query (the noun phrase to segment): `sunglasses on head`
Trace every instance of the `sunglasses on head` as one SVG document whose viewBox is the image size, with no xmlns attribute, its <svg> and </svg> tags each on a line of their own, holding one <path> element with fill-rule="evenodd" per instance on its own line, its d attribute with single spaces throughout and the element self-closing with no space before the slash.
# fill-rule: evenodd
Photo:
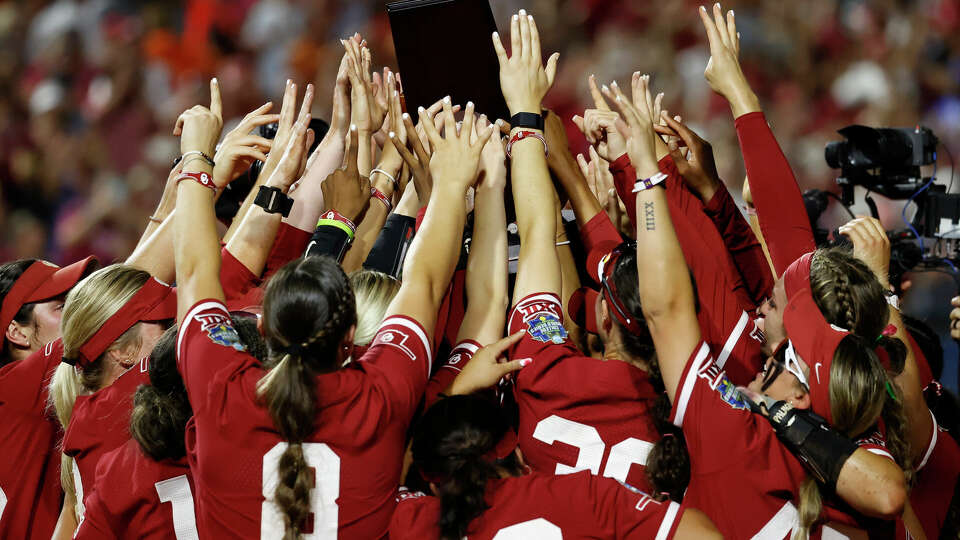
<svg viewBox="0 0 960 540">
<path fill-rule="evenodd" d="M 764 366 L 763 375 L 762 391 L 766 391 L 784 370 L 796 376 L 802 385 L 809 390 L 809 384 L 803 372 L 799 357 L 797 355 L 792 343 L 788 340 L 773 356 Z M 783 356 L 783 361 L 778 357 Z"/>
<path fill-rule="evenodd" d="M 613 306 L 616 318 L 630 331 L 636 333 L 641 333 L 643 329 L 638 329 L 639 323 L 635 317 L 630 314 L 620 301 L 616 291 L 615 285 L 612 279 L 615 268 L 620 258 L 627 250 L 636 248 L 636 243 L 633 241 L 621 243 L 612 252 L 601 260 L 600 276 L 605 298 L 609 304 Z"/>
</svg>

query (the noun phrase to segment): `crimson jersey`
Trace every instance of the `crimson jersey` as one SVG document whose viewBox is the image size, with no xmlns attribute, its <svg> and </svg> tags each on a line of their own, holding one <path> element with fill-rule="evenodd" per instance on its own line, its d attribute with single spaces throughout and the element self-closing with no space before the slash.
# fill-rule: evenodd
<svg viewBox="0 0 960 540">
<path fill-rule="evenodd" d="M 426 389 L 424 411 L 433 405 L 439 397 L 452 383 L 456 377 L 469 362 L 473 356 L 482 346 L 474 340 L 467 339 L 458 343 L 452 350 L 446 362 L 434 374 L 429 381 Z"/>
<path fill-rule="evenodd" d="M 610 477 L 642 489 L 650 489 L 644 470 L 647 455 L 660 436 L 653 423 L 650 410 L 657 396 L 645 371 L 622 361 L 596 359 L 584 356 L 568 339 L 563 328 L 563 314 L 558 298 L 552 294 L 534 294 L 521 299 L 509 318 L 509 334 L 526 329 L 525 335 L 512 351 L 511 360 L 531 357 L 534 361 L 516 373 L 514 392 L 519 410 L 519 444 L 526 462 L 537 472 L 563 474 L 586 470 L 596 475 Z"/>
<path fill-rule="evenodd" d="M 671 411 L 671 421 L 683 429 L 691 462 L 691 479 L 684 497 L 684 504 L 704 511 L 712 520 L 724 537 L 778 539 L 789 537 L 797 522 L 797 509 L 791 500 L 796 500 L 798 489 L 807 474 L 800 462 L 779 442 L 768 420 L 751 412 L 747 401 L 716 364 L 707 345 L 701 341 L 694 349 L 684 369 Z"/>
<path fill-rule="evenodd" d="M 921 461 L 917 466 L 916 484 L 910 493 L 911 504 L 928 538 L 938 538 L 947 515 L 960 472 L 960 448 L 950 434 L 940 428 L 934 418 L 933 431 L 931 440 Z"/>
<path fill-rule="evenodd" d="M 141 384 L 149 384 L 148 361 L 145 359 L 121 375 L 110 385 L 94 393 L 77 397 L 63 441 L 63 453 L 72 458 L 74 485 L 78 501 L 85 503 L 93 485 L 99 461 L 104 455 L 126 443 L 130 438 L 130 415 L 132 410 L 134 393 Z"/>
<path fill-rule="evenodd" d="M 582 471 L 577 474 L 555 476 L 533 473 L 528 475 L 488 481 L 485 499 L 490 507 L 469 524 L 467 539 L 519 540 L 524 539 L 552 540 L 640 538 L 661 540 L 672 537 L 679 524 L 682 512 L 680 505 L 674 502 L 659 503 L 646 494 L 607 478 L 599 478 Z M 438 520 L 441 506 L 438 498 L 421 494 L 402 493 L 390 526 L 390 539 L 439 539 Z"/>
<path fill-rule="evenodd" d="M 156 461 L 145 455 L 137 442 L 131 439 L 124 445 L 104 455 L 99 461 L 91 492 L 87 497 L 83 522 L 74 538 L 78 540 L 107 539 L 171 539 L 184 540 L 198 538 L 195 520 L 192 484 L 192 478 L 186 459 Z"/>
<path fill-rule="evenodd" d="M 320 538 L 379 538 L 386 534 L 400 477 L 407 428 L 424 393 L 431 365 L 429 342 L 422 325 L 405 316 L 393 316 L 384 320 L 367 354 L 342 369 L 316 377 L 317 410 L 314 433 L 303 445 L 304 457 L 315 473 L 315 486 L 311 493 L 312 514 L 305 532 Z M 188 456 L 194 476 L 198 528 L 207 537 L 281 537 L 284 530 L 283 520 L 272 498 L 278 481 L 278 462 L 287 445 L 256 393 L 256 385 L 267 372 L 243 348 L 224 306 L 219 301 L 205 300 L 193 306 L 181 324 L 178 337 L 178 363 L 194 412 L 193 425 L 187 425 Z"/>
<path fill-rule="evenodd" d="M 60 455 L 56 449 L 60 438 L 59 422 L 47 411 L 48 384 L 62 357 L 62 342 L 58 339 L 23 360 L 11 363 L 0 369 L 0 453 L 3 457 L 0 461 L 0 539 L 50 539 L 60 512 L 61 492 L 59 476 Z"/>
</svg>

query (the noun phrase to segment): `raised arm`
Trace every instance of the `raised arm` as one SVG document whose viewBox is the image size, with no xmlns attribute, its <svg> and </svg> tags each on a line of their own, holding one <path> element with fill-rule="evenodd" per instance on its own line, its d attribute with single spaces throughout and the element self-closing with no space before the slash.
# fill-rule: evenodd
<svg viewBox="0 0 960 540">
<path fill-rule="evenodd" d="M 236 232 L 227 244 L 226 249 L 255 276 L 260 276 L 264 269 L 282 218 L 282 213 L 269 213 L 258 205 L 254 205 L 243 217 Z M 294 121 L 293 112 L 281 111 L 281 122 L 290 122 L 284 129 L 292 129 L 293 134 L 288 140 L 286 148 L 275 148 L 275 152 L 281 153 L 281 158 L 277 166 L 263 185 L 267 189 L 274 190 L 275 196 L 285 195 L 296 180 L 306 158 L 306 131 L 302 134 L 293 128 Z M 307 85 L 299 116 L 300 121 L 309 117 L 314 95 L 313 85 Z M 292 102 L 291 109 L 296 105 Z"/>
<path fill-rule="evenodd" d="M 499 136 L 495 135 L 488 140 L 483 149 L 480 162 L 481 178 L 475 189 L 473 235 L 467 264 L 466 279 L 467 306 L 457 337 L 458 343 L 466 339 L 474 340 L 482 346 L 488 345 L 502 336 L 508 304 L 507 242 L 504 191 L 506 183 L 506 169 L 504 148 Z M 485 117 L 480 117 L 477 128 L 482 132 L 491 129 Z"/>
<path fill-rule="evenodd" d="M 693 289 L 684 257 L 670 217 L 665 190 L 654 181 L 659 172 L 655 148 L 652 112 L 653 104 L 648 91 L 646 77 L 635 77 L 633 81 L 633 103 L 616 87 L 616 102 L 629 128 L 627 151 L 638 175 L 636 205 L 638 210 L 637 227 L 637 261 L 641 306 L 656 349 L 665 387 L 670 400 L 674 400 L 684 366 L 701 337 L 695 309 Z"/>
<path fill-rule="evenodd" d="M 431 175 L 436 181 L 424 220 L 411 246 L 404 268 L 402 285 L 387 310 L 384 318 L 399 314 L 407 316 L 419 322 L 428 336 L 434 335 L 437 313 L 453 273 L 459 254 L 466 211 L 464 200 L 467 190 L 476 180 L 481 150 L 493 129 L 482 132 L 475 142 L 470 141 L 474 119 L 472 102 L 467 105 L 462 127 L 458 133 L 449 99 L 443 102 L 445 127 L 443 137 L 435 128 L 425 109 L 420 109 L 420 116 L 434 151 L 430 164 Z"/>
<path fill-rule="evenodd" d="M 521 243 L 513 304 L 533 293 L 561 294 L 561 272 L 555 246 L 556 226 L 553 188 L 548 171 L 544 143 L 535 137 L 543 137 L 542 131 L 529 128 L 513 127 L 511 131 L 511 157 L 512 189 Z M 559 56 L 556 52 L 549 58 L 545 69 L 542 62 L 539 33 L 532 16 L 527 15 L 524 9 L 511 18 L 511 56 L 507 56 L 498 33 L 493 33 L 493 43 L 499 60 L 501 88 L 511 115 L 523 112 L 540 114 L 542 99 L 552 85 Z M 533 135 L 519 137 L 524 131 Z"/>
<path fill-rule="evenodd" d="M 739 41 L 733 11 L 724 16 L 719 4 L 714 4 L 712 18 L 702 6 L 699 13 L 709 39 L 711 56 L 705 71 L 705 76 L 711 88 L 728 100 L 734 117 L 747 174 L 750 178 L 753 197 L 761 228 L 778 277 L 796 258 L 816 248 L 800 190 L 789 164 L 772 133 L 761 111 L 758 99 L 750 87 L 739 65 Z"/>
</svg>

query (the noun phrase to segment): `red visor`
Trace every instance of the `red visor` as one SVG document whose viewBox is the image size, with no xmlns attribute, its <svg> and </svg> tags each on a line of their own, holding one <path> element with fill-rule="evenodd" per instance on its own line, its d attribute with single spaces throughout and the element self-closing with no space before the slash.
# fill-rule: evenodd
<svg viewBox="0 0 960 540">
<path fill-rule="evenodd" d="M 151 277 L 132 298 L 111 317 L 104 324 L 95 334 L 82 345 L 75 358 L 64 358 L 63 362 L 83 368 L 89 365 L 102 355 L 122 334 L 139 322 L 144 321 L 152 322 L 176 318 L 177 311 L 177 299 L 174 289 Z"/>
<path fill-rule="evenodd" d="M 581 287 L 573 292 L 568 301 L 567 309 L 572 320 L 580 327 L 594 334 L 598 334 L 598 330 L 596 324 L 596 300 L 599 295 L 598 292 L 588 287 Z"/>
<path fill-rule="evenodd" d="M 643 335 L 647 333 L 645 321 L 639 320 L 628 311 L 621 301 L 612 278 L 616 266 L 625 249 L 631 247 L 631 243 L 623 243 L 618 246 L 608 255 L 602 258 L 599 264 L 599 272 L 604 298 L 612 308 L 612 312 L 619 322 L 631 333 L 635 335 Z"/>
<path fill-rule="evenodd" d="M 811 401 L 811 409 L 832 424 L 829 394 L 830 372 L 835 351 L 839 344 L 850 333 L 843 329 L 832 325 L 825 320 L 812 295 L 810 287 L 810 270 L 813 252 L 800 256 L 783 274 L 785 291 L 788 298 L 787 306 L 784 310 L 783 320 L 790 344 L 809 369 L 807 379 Z"/>
<path fill-rule="evenodd" d="M 28 267 L 15 282 L 5 297 L 0 310 L 0 329 L 3 333 L 0 337 L 0 346 L 2 346 L 6 330 L 18 311 L 26 304 L 54 298 L 68 291 L 83 278 L 88 268 L 96 262 L 96 258 L 92 256 L 62 268 L 45 261 L 36 261 Z"/>
</svg>

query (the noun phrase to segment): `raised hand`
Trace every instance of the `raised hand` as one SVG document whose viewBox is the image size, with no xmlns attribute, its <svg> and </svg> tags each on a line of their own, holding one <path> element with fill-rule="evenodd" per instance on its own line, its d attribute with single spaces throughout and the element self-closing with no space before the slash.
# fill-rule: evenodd
<svg viewBox="0 0 960 540">
<path fill-rule="evenodd" d="M 304 168 L 310 141 L 310 132 L 309 127 L 314 91 L 313 84 L 307 85 L 307 87 L 299 116 L 288 139 L 286 148 L 276 150 L 282 154 L 277 166 L 267 180 L 266 185 L 279 188 L 285 191 L 300 177 Z"/>
<path fill-rule="evenodd" d="M 468 394 L 494 386 L 503 377 L 528 365 L 533 360 L 529 358 L 507 361 L 506 356 L 506 351 L 524 336 L 523 330 L 499 340 L 478 350 L 470 361 L 457 376 L 446 392 L 451 395 Z"/>
<path fill-rule="evenodd" d="M 213 173 L 214 182 L 219 186 L 225 186 L 249 168 L 253 161 L 258 160 L 264 163 L 267 159 L 266 153 L 270 151 L 273 144 L 272 140 L 250 133 L 256 128 L 279 120 L 279 114 L 267 114 L 273 106 L 272 102 L 268 102 L 245 116 L 237 126 L 226 135 L 218 148 L 214 159 L 216 163 Z"/>
<path fill-rule="evenodd" d="M 496 31 L 492 37 L 494 47 L 499 60 L 501 88 L 511 115 L 521 112 L 540 113 L 543 98 L 552 85 L 555 77 L 559 53 L 552 54 L 544 67 L 542 62 L 539 32 L 533 18 L 522 9 L 511 18 L 511 49 L 509 58 Z"/>
<path fill-rule="evenodd" d="M 863 261 L 873 272 L 883 286 L 889 288 L 890 241 L 880 221 L 872 217 L 860 216 L 839 228 L 839 233 L 848 237 L 853 244 L 853 255 Z"/>
<path fill-rule="evenodd" d="M 659 172 L 657 156 L 657 143 L 663 144 L 653 129 L 654 101 L 649 92 L 649 75 L 634 75 L 632 87 L 633 100 L 624 95 L 617 84 L 611 85 L 614 101 L 626 123 L 622 127 L 627 136 L 626 142 L 627 152 L 639 178 L 648 178 Z"/>
<path fill-rule="evenodd" d="M 420 110 L 421 120 L 434 151 L 429 163 L 431 176 L 438 181 L 439 185 L 464 193 L 476 180 L 481 151 L 494 130 L 492 125 L 472 138 L 473 127 L 475 120 L 473 102 L 468 102 L 461 128 L 458 131 L 449 98 L 443 101 L 444 117 L 444 133 L 442 137 L 424 109 Z"/>
<path fill-rule="evenodd" d="M 626 153 L 626 145 L 624 136 L 616 128 L 620 115 L 616 112 L 611 110 L 603 94 L 597 85 L 595 75 L 589 75 L 588 83 L 595 108 L 586 110 L 583 117 L 574 116 L 573 121 L 584 135 L 588 142 L 596 148 L 599 155 L 608 162 L 614 161 Z M 609 93 L 609 88 L 604 85 L 604 90 Z"/>
<path fill-rule="evenodd" d="M 369 178 L 360 175 L 357 162 L 358 157 L 359 135 L 356 127 L 352 126 L 350 130 L 350 146 L 345 157 L 346 162 L 344 168 L 336 170 L 325 179 L 321 186 L 327 208 L 335 210 L 345 217 L 356 223 L 368 205 L 370 197 L 370 183 Z"/>
<path fill-rule="evenodd" d="M 173 131 L 173 135 L 180 136 L 181 155 L 193 151 L 203 152 L 206 156 L 212 156 L 222 128 L 222 105 L 218 81 L 215 77 L 210 83 L 211 101 L 209 109 L 200 105 L 195 106 L 181 114 L 178 118 Z"/>
<path fill-rule="evenodd" d="M 480 168 L 482 175 L 480 187 L 503 190 L 506 184 L 507 175 L 505 145 L 495 126 L 492 127 L 485 115 L 480 115 L 474 127 L 474 136 L 492 128 L 492 134 L 485 144 L 481 153 Z"/>
<path fill-rule="evenodd" d="M 752 91 L 742 71 L 739 61 L 740 44 L 733 11 L 728 11 L 725 18 L 720 3 L 713 5 L 712 17 L 702 5 L 699 9 L 699 15 L 706 31 L 709 42 L 711 56 L 704 73 L 706 80 L 712 89 L 726 98 L 730 104 L 735 117 L 751 112 L 760 110 L 758 99 Z"/>
<path fill-rule="evenodd" d="M 348 56 L 348 74 L 351 88 L 352 116 L 352 123 L 357 126 L 359 131 L 372 134 L 380 130 L 383 125 L 386 114 L 386 108 L 380 105 L 374 95 L 374 85 L 370 71 L 371 58 L 369 49 L 354 39 L 342 40 Z"/>
<path fill-rule="evenodd" d="M 668 150 L 679 172 L 687 183 L 699 196 L 704 203 L 709 202 L 718 189 L 723 185 L 717 170 L 711 144 L 680 121 L 670 117 L 666 111 L 661 111 L 660 117 L 661 122 L 653 127 L 658 133 L 669 136 Z M 683 147 L 689 150 L 689 154 L 685 151 Z"/>
</svg>

